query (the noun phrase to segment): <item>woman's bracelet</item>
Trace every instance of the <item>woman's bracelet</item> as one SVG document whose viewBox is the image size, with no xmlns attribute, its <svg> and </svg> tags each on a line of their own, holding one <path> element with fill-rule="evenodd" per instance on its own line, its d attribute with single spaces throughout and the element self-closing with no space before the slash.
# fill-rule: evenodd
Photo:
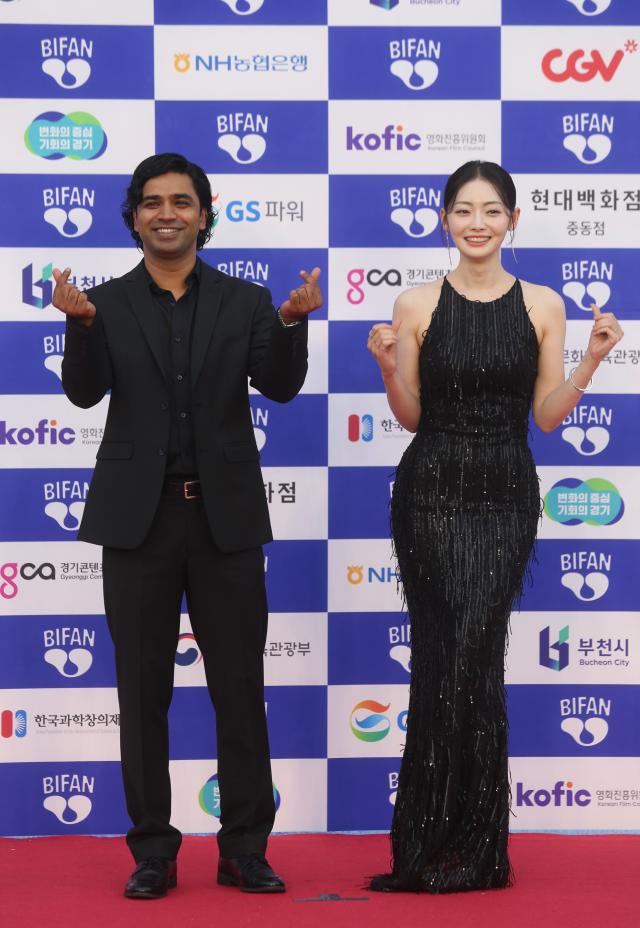
<svg viewBox="0 0 640 928">
<path fill-rule="evenodd" d="M 578 368 L 573 368 L 569 374 L 568 379 L 572 386 L 579 392 L 584 393 L 588 391 L 591 386 L 592 382 L 592 377 L 586 387 L 583 388 L 577 385 L 573 379 L 573 374 Z"/>
</svg>

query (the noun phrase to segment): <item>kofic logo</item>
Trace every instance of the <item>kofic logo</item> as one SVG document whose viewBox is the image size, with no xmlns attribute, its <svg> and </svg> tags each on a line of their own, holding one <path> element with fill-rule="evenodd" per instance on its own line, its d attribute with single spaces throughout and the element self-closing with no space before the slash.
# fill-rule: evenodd
<svg viewBox="0 0 640 928">
<path fill-rule="evenodd" d="M 573 593 L 578 600 L 585 602 L 596 600 L 605 595 L 609 587 L 609 579 L 607 575 L 611 570 L 611 555 L 607 555 L 602 552 L 598 553 L 593 551 L 578 551 L 560 554 L 562 575 L 561 580 L 562 585 Z"/>
<path fill-rule="evenodd" d="M 43 641 L 45 649 L 44 660 L 53 667 L 65 678 L 75 678 L 83 675 L 92 667 L 93 655 L 91 650 L 95 645 L 95 631 L 86 628 L 82 629 L 75 627 L 62 627 L 46 630 L 43 634 Z"/>
<path fill-rule="evenodd" d="M 573 790 L 573 783 L 569 781 L 557 781 L 551 790 L 531 788 L 525 789 L 523 782 L 516 782 L 516 805 L 530 807 L 545 807 L 551 805 L 558 807 L 563 806 L 567 807 L 578 806 L 583 807 L 589 805 L 591 801 L 591 793 L 585 789 Z"/>
<path fill-rule="evenodd" d="M 590 697 L 580 696 L 560 699 L 561 729 L 572 737 L 575 742 L 583 747 L 592 747 L 602 742 L 607 736 L 609 729 L 609 724 L 605 717 L 609 717 L 611 713 L 611 700 L 600 697 Z M 579 716 L 587 716 L 586 721 Z"/>
<path fill-rule="evenodd" d="M 23 302 L 35 308 L 41 309 L 47 307 L 51 303 L 53 291 L 53 285 L 51 281 L 53 274 L 53 265 L 50 263 L 42 268 L 41 273 L 41 277 L 34 282 L 33 277 L 33 265 L 30 264 L 22 269 L 22 298 Z"/>
<path fill-rule="evenodd" d="M 107 148 L 107 136 L 99 121 L 91 114 L 80 111 L 65 114 L 54 111 L 47 111 L 37 116 L 25 131 L 24 137 L 25 145 L 30 152 L 48 160 L 56 160 L 67 157 L 73 160 L 94 160 L 101 156 Z"/>
<path fill-rule="evenodd" d="M 419 91 L 427 89 L 437 80 L 439 73 L 438 62 L 441 56 L 442 42 L 412 37 L 389 41 L 389 52 L 391 61 L 390 70 L 392 74 L 401 80 L 406 87 L 413 91 Z"/>
<path fill-rule="evenodd" d="M 264 0 L 221 0 L 225 5 L 229 7 L 232 12 L 239 16 L 246 16 L 254 14 L 256 12 L 263 6 Z"/>
<path fill-rule="evenodd" d="M 177 649 L 175 657 L 175 663 L 180 666 L 193 666 L 199 664 L 202 660 L 202 655 L 194 635 L 190 633 L 184 633 L 179 635 Z"/>
<path fill-rule="evenodd" d="M 221 812 L 219 783 L 217 774 L 213 774 L 203 785 L 198 794 L 198 801 L 201 809 L 207 814 L 220 819 Z M 275 784 L 273 784 L 273 793 L 276 813 L 281 806 L 281 796 Z"/>
<path fill-rule="evenodd" d="M 363 700 L 353 708 L 350 718 L 350 725 L 353 735 L 360 740 L 371 743 L 380 741 L 388 735 L 391 725 L 389 718 L 384 713 L 390 709 L 390 703 L 385 705 L 373 700 Z"/>
<path fill-rule="evenodd" d="M 72 428 L 66 427 L 58 429 L 56 419 L 51 420 L 41 419 L 34 428 L 16 426 L 7 428 L 7 420 L 0 420 L 0 445 L 29 445 L 33 444 L 44 445 L 54 445 L 58 444 L 69 445 L 75 441 L 75 432 Z"/>
<path fill-rule="evenodd" d="M 267 143 L 265 137 L 268 131 L 269 116 L 257 114 L 237 112 L 217 116 L 218 146 L 224 151 L 235 161 L 241 164 L 250 164 L 259 160 L 266 151 Z"/>
<path fill-rule="evenodd" d="M 374 422 L 372 414 L 365 414 L 361 416 L 353 414 L 348 416 L 348 438 L 350 442 L 357 442 L 361 440 L 365 442 L 371 442 L 374 437 Z"/>
<path fill-rule="evenodd" d="M 440 206 L 441 198 L 441 192 L 431 188 L 417 187 L 392 188 L 389 192 L 391 209 L 390 218 L 392 222 L 400 226 L 410 238 L 425 238 L 437 227 L 439 215 L 437 210 Z"/>
<path fill-rule="evenodd" d="M 85 820 L 89 815 L 92 809 L 92 798 L 95 788 L 95 778 L 90 776 L 74 774 L 58 774 L 42 778 L 44 799 L 42 804 L 46 810 L 52 813 L 59 822 L 66 825 L 75 825 Z"/>
<path fill-rule="evenodd" d="M 551 519 L 565 525 L 587 524 L 592 525 L 612 525 L 621 519 L 625 510 L 624 503 L 619 491 L 611 482 L 602 478 L 591 478 L 585 481 L 581 481 L 575 478 L 564 478 L 553 486 L 546 495 L 544 501 L 544 512 Z"/>
<path fill-rule="evenodd" d="M 548 80 L 558 83 L 572 79 L 581 83 L 591 81 L 599 74 L 607 84 L 613 79 L 626 53 L 631 54 L 636 52 L 638 48 L 638 42 L 630 39 L 625 42 L 624 49 L 618 49 L 607 64 L 598 50 L 592 49 L 590 53 L 591 59 L 586 58 L 586 52 L 582 49 L 575 50 L 568 55 L 563 68 L 555 63 L 558 58 L 563 58 L 565 53 L 561 48 L 554 48 L 545 54 L 541 63 L 543 73 Z"/>
<path fill-rule="evenodd" d="M 41 40 L 42 68 L 43 72 L 52 78 L 61 87 L 68 89 L 74 89 L 80 87 L 89 79 L 91 72 L 91 65 L 88 59 L 92 59 L 93 51 L 93 41 L 81 38 L 60 36 Z"/>
<path fill-rule="evenodd" d="M 27 733 L 27 712 L 21 708 L 17 710 L 3 710 L 0 714 L 0 737 L 7 739 L 14 737 L 19 738 L 24 738 Z"/>
<path fill-rule="evenodd" d="M 573 446 L 577 452 L 583 456 L 594 456 L 602 452 L 609 445 L 613 413 L 612 409 L 584 403 L 575 408 L 563 421 L 562 439 Z"/>
<path fill-rule="evenodd" d="M 612 0 L 566 0 L 572 5 L 584 16 L 596 16 L 606 11 L 611 4 Z"/>
<path fill-rule="evenodd" d="M 415 133 L 404 134 L 404 126 L 388 124 L 381 133 L 375 132 L 368 133 L 360 132 L 354 132 L 354 126 L 346 126 L 346 150 L 351 151 L 376 151 L 380 149 L 387 151 L 400 151 L 404 150 L 415 151 L 420 149 L 422 145 L 421 137 Z"/>
<path fill-rule="evenodd" d="M 612 148 L 611 136 L 614 129 L 614 117 L 603 114 L 584 112 L 572 114 L 565 114 L 562 119 L 564 137 L 563 144 L 564 148 L 573 153 L 582 164 L 597 164 L 606 159 Z"/>
<path fill-rule="evenodd" d="M 566 668 L 569 662 L 569 626 L 567 625 L 560 630 L 557 641 L 552 645 L 550 643 L 550 628 L 547 626 L 540 631 L 539 640 L 539 659 L 541 665 L 555 671 L 560 671 Z M 556 659 L 551 656 L 553 650 L 559 655 Z"/>
<path fill-rule="evenodd" d="M 563 294 L 574 302 L 578 309 L 587 313 L 591 314 L 591 303 L 596 303 L 600 308 L 604 307 L 610 298 L 613 273 L 613 264 L 601 261 L 583 259 L 578 261 L 562 263 Z M 589 297 L 585 304 L 585 296 Z"/>
</svg>

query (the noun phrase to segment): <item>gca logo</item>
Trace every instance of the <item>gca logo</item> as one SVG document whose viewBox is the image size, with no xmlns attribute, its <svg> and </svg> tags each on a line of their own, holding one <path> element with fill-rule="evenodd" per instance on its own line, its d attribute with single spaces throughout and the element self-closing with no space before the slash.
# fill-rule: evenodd
<svg viewBox="0 0 640 928">
<path fill-rule="evenodd" d="M 91 67 L 90 60 L 93 54 L 93 41 L 82 38 L 61 36 L 41 39 L 42 71 L 49 76 L 61 87 L 65 89 L 75 89 L 86 83 L 91 73 Z"/>
<path fill-rule="evenodd" d="M 242 164 L 251 164 L 259 160 L 265 153 L 267 146 L 265 136 L 268 131 L 268 117 L 260 114 L 242 113 L 221 114 L 217 118 L 217 127 L 219 135 L 218 146 L 229 155 L 236 162 Z"/>
<path fill-rule="evenodd" d="M 254 14 L 256 12 L 263 6 L 264 0 L 221 0 L 225 5 L 229 7 L 232 12 L 239 16 L 246 16 Z"/>
<path fill-rule="evenodd" d="M 389 41 L 390 70 L 407 88 L 413 91 L 419 91 L 427 89 L 437 80 L 439 73 L 439 67 L 438 62 L 441 56 L 442 42 L 412 37 Z"/>
<path fill-rule="evenodd" d="M 584 16 L 595 16 L 599 15 L 607 10 L 611 4 L 612 0 L 566 0 L 572 5 Z"/>
</svg>

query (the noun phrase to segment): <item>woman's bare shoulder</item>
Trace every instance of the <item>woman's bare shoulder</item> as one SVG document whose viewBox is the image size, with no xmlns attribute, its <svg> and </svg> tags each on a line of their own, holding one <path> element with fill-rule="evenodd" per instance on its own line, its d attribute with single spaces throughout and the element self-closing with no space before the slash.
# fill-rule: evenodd
<svg viewBox="0 0 640 928">
<path fill-rule="evenodd" d="M 400 318 L 419 316 L 424 319 L 425 315 L 430 316 L 437 304 L 442 286 L 442 280 L 438 279 L 419 286 L 410 288 L 402 292 L 397 298 L 394 305 L 394 319 L 398 313 Z"/>
</svg>

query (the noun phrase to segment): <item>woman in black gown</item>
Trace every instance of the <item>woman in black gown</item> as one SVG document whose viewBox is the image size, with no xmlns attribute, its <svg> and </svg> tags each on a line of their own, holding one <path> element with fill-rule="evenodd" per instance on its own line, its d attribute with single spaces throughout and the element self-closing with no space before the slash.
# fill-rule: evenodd
<svg viewBox="0 0 640 928">
<path fill-rule="evenodd" d="M 563 361 L 565 318 L 562 298 L 549 288 L 514 279 L 501 265 L 500 248 L 507 234 L 513 235 L 519 217 L 513 180 L 498 164 L 477 161 L 465 164 L 447 180 L 441 217 L 443 229 L 459 249 L 460 263 L 445 279 L 403 292 L 395 303 L 392 325 L 378 324 L 371 329 L 368 346 L 380 366 L 390 407 L 401 425 L 416 434 L 398 466 L 392 501 L 392 534 L 412 628 L 412 666 L 407 731 L 391 834 L 392 872 L 372 878 L 371 890 L 439 893 L 510 886 L 512 879 L 508 855 L 509 797 L 504 657 L 510 611 L 519 593 L 534 544 L 540 513 L 538 480 L 527 440 L 529 409 L 544 432 L 553 430 L 579 401 L 599 363 L 623 335 L 615 317 L 593 306 L 594 324 L 583 360 L 565 380 Z"/>
</svg>

